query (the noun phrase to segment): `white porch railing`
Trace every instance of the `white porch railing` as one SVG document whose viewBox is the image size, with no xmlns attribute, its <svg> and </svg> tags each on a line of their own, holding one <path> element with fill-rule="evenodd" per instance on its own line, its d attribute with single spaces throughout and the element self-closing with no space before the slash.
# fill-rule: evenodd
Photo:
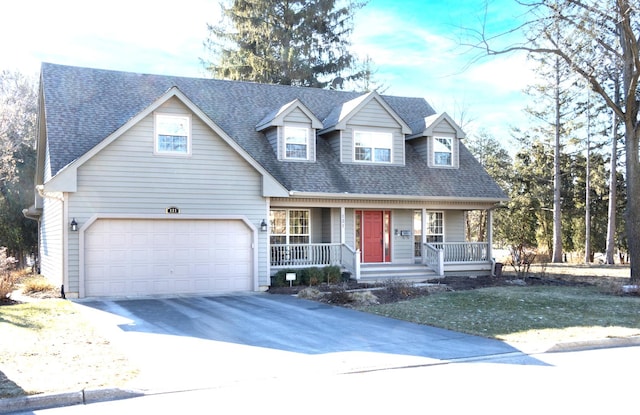
<svg viewBox="0 0 640 415">
<path fill-rule="evenodd" d="M 350 272 L 355 279 L 360 279 L 360 251 L 343 244 L 323 243 L 325 244 L 292 244 L 286 245 L 275 244 L 271 245 L 271 268 L 325 266 L 340 266 Z M 488 262 L 492 261 L 488 256 L 490 245 L 486 242 L 450 242 L 446 243 L 430 243 L 422 244 L 422 263 L 436 271 L 438 275 L 444 275 L 445 264 L 477 263 Z"/>
<path fill-rule="evenodd" d="M 431 268 L 436 271 L 437 275 L 444 275 L 444 250 L 436 247 L 430 244 L 422 244 L 422 262 Z"/>
<path fill-rule="evenodd" d="M 430 243 L 426 244 L 437 250 L 442 250 L 444 258 L 443 259 L 444 263 L 484 262 L 490 261 L 489 254 L 489 242 L 447 242 L 445 243 Z"/>
<path fill-rule="evenodd" d="M 341 266 L 351 272 L 354 277 L 358 279 L 360 275 L 360 253 L 344 244 L 321 243 L 323 244 L 271 244 L 271 268 L 326 266 Z"/>
</svg>

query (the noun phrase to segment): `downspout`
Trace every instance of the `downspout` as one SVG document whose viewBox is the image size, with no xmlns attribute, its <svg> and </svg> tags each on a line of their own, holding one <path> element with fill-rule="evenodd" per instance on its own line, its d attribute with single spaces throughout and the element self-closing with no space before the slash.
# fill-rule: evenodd
<svg viewBox="0 0 640 415">
<path fill-rule="evenodd" d="M 62 284 L 60 288 L 60 292 L 61 298 L 66 299 L 64 288 L 64 284 L 66 279 L 68 278 L 67 273 L 68 266 L 67 265 L 67 231 L 64 225 L 66 221 L 64 203 L 64 196 L 57 192 L 48 192 L 44 189 L 44 185 L 38 185 L 35 187 L 40 197 L 55 200 L 62 202 L 63 220 L 63 254 L 62 265 L 63 267 Z M 38 236 L 40 236 L 40 221 L 38 221 Z M 38 256 L 40 260 L 40 255 L 38 255 Z"/>
</svg>

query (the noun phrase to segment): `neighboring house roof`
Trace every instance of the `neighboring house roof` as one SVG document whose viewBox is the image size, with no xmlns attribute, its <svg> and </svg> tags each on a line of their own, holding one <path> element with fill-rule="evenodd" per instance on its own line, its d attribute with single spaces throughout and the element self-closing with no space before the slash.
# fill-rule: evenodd
<svg viewBox="0 0 640 415">
<path fill-rule="evenodd" d="M 507 196 L 461 143 L 459 153 L 460 169 L 428 168 L 426 162 L 410 144 L 406 143 L 405 166 L 340 163 L 340 157 L 321 136 L 317 139 L 316 162 L 295 162 L 279 161 L 264 134 L 255 128 L 277 121 L 279 115 L 295 107 L 311 112 L 317 121 L 331 119 L 340 107 L 354 108 L 365 99 L 379 99 L 399 117 L 401 129 L 413 127 L 411 134 L 422 134 L 425 127 L 425 118 L 436 113 L 424 99 L 377 95 L 321 89 L 220 80 L 153 75 L 75 67 L 44 63 L 42 67 L 41 87 L 52 176 L 87 152 L 148 107 L 174 86 L 290 192 L 369 195 L 425 198 L 466 199 L 474 198 L 503 200 Z"/>
</svg>

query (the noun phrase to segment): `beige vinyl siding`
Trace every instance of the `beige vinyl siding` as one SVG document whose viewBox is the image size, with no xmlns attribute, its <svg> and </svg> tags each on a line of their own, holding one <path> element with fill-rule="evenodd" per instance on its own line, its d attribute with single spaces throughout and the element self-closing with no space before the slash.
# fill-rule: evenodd
<svg viewBox="0 0 640 415">
<path fill-rule="evenodd" d="M 355 245 L 355 209 L 345 209 L 345 244 L 355 249 L 359 249 Z M 340 226 L 339 222 L 337 226 Z"/>
<path fill-rule="evenodd" d="M 413 227 L 413 211 L 407 210 L 394 210 L 392 213 L 391 223 L 392 251 L 392 261 L 395 263 L 414 263 L 414 245 L 413 236 L 401 236 L 401 231 L 405 230 L 412 231 Z M 398 235 L 395 234 L 395 230 L 398 230 Z"/>
<path fill-rule="evenodd" d="M 363 107 L 349 119 L 348 124 L 352 125 L 365 126 L 372 128 L 393 129 L 401 129 L 397 122 L 389 112 L 376 100 L 372 99 Z"/>
<path fill-rule="evenodd" d="M 322 222 L 321 235 L 321 243 L 330 243 L 335 241 L 332 238 L 332 209 L 326 208 L 322 208 L 321 211 Z M 337 241 L 339 241 L 339 233 L 338 237 Z"/>
<path fill-rule="evenodd" d="M 270 128 L 264 131 L 265 137 L 268 141 L 273 149 L 274 153 L 274 154 L 278 155 L 282 153 L 281 152 L 279 145 L 278 134 L 278 128 Z"/>
<path fill-rule="evenodd" d="M 430 154 L 428 150 L 427 137 L 418 137 L 420 138 L 416 138 L 409 141 L 410 145 L 414 148 L 415 152 L 416 150 L 424 160 L 427 161 L 429 160 L 429 154 Z"/>
<path fill-rule="evenodd" d="M 464 226 L 465 222 L 464 211 L 460 210 L 446 210 L 443 215 L 444 227 L 444 231 L 445 233 L 444 238 L 445 242 L 460 242 L 465 241 L 465 230 Z"/>
<path fill-rule="evenodd" d="M 341 131 L 335 131 L 321 136 L 317 139 L 327 140 L 335 154 L 342 156 L 341 151 Z"/>
<path fill-rule="evenodd" d="M 295 108 L 284 118 L 285 124 L 293 123 L 304 124 L 311 126 L 311 121 L 307 115 L 299 108 Z"/>
<path fill-rule="evenodd" d="M 322 243 L 322 224 L 323 214 L 321 208 L 314 208 L 310 210 L 310 243 Z"/>
<path fill-rule="evenodd" d="M 64 256 L 63 249 L 64 228 L 63 203 L 60 199 L 44 198 L 43 203 L 44 207 L 43 212 L 40 222 L 39 249 L 40 257 L 40 272 L 55 285 L 59 288 L 63 283 L 63 260 Z"/>
<path fill-rule="evenodd" d="M 196 116 L 192 116 L 192 151 L 190 156 L 154 155 L 153 114 L 150 114 L 78 169 L 78 190 L 69 196 L 69 216 L 73 215 L 81 226 L 92 216 L 102 214 L 163 215 L 168 207 L 180 208 L 180 215 L 167 215 L 172 218 L 182 215 L 219 216 L 244 216 L 257 227 L 267 215 L 267 202 L 262 196 L 262 178 L 253 168 Z M 69 279 L 77 284 L 79 273 L 78 238 L 77 233 L 70 237 Z M 258 285 L 268 285 L 267 254 L 265 247 L 258 254 Z M 188 113 L 188 109 L 176 99 L 172 99 L 159 108 L 158 112 L 182 114 Z M 259 246 L 266 247 L 266 233 L 258 232 Z"/>
</svg>

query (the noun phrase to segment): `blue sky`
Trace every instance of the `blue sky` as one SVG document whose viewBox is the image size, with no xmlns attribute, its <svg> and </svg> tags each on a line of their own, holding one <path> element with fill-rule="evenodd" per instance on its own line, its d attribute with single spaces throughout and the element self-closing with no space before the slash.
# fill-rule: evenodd
<svg viewBox="0 0 640 415">
<path fill-rule="evenodd" d="M 464 28 L 481 29 L 487 3 L 487 26 L 493 34 L 513 26 L 520 13 L 515 0 L 371 0 L 367 6 L 357 12 L 352 40 L 353 50 L 359 56 L 371 56 L 378 70 L 377 79 L 387 87 L 386 94 L 423 97 L 439 112 L 446 111 L 458 121 L 463 111 L 467 123 L 463 126 L 470 134 L 483 128 L 507 143 L 509 126 L 523 120 L 522 108 L 526 97 L 521 91 L 533 79 L 524 55 L 506 55 L 470 63 L 476 55 L 460 45 Z M 112 0 L 102 3 L 95 3 L 84 0 L 15 0 L 3 5 L 3 12 L 0 18 L 0 38 L 3 44 L 0 59 L 0 69 L 18 70 L 26 74 L 37 74 L 41 62 L 180 76 L 206 76 L 199 60 L 206 55 L 202 44 L 207 36 L 206 24 L 218 22 L 219 11 L 218 0 L 185 0 L 181 2 L 160 0 Z"/>
</svg>

